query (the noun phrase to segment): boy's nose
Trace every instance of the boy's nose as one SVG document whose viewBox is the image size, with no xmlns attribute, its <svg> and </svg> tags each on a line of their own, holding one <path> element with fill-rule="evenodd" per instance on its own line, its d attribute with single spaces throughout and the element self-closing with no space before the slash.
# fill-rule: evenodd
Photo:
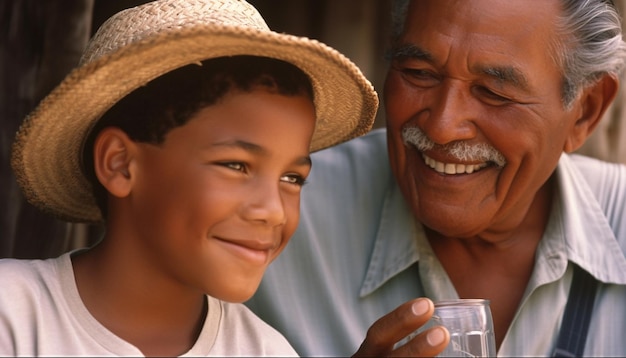
<svg viewBox="0 0 626 358">
<path fill-rule="evenodd" d="M 280 192 L 279 183 L 272 183 L 260 184 L 250 192 L 250 194 L 244 206 L 242 215 L 246 220 L 255 221 L 270 226 L 278 226 L 286 223 L 286 219 L 285 208 L 282 197 Z"/>
</svg>

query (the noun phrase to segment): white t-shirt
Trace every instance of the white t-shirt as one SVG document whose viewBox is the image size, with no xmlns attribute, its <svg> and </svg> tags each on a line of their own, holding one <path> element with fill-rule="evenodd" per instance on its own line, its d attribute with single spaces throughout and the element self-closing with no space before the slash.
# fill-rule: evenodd
<svg viewBox="0 0 626 358">
<path fill-rule="evenodd" d="M 69 252 L 57 258 L 45 260 L 26 260 L 6 259 L 0 260 L 0 356 L 142 356 L 141 351 L 111 332 L 98 322 L 88 311 L 81 300 L 76 286 Z M 297 354 L 282 335 L 261 320 L 241 304 L 227 303 L 208 296 L 208 311 L 204 326 L 196 343 L 184 356 L 293 356 Z"/>
</svg>

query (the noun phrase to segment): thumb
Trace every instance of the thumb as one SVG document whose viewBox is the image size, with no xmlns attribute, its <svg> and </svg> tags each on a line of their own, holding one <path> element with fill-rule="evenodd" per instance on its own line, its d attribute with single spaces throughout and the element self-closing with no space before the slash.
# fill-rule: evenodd
<svg viewBox="0 0 626 358">
<path fill-rule="evenodd" d="M 369 328 L 366 336 L 358 351 L 354 355 L 355 357 L 362 356 L 385 356 L 390 355 L 393 350 L 396 343 L 402 340 L 427 322 L 434 312 L 434 305 L 431 300 L 424 298 L 419 298 L 405 303 L 379 319 Z"/>
</svg>

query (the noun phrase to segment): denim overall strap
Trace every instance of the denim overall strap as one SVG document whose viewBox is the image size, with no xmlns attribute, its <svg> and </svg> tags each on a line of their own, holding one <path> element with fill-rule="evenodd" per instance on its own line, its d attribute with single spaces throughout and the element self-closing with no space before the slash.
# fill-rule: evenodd
<svg viewBox="0 0 626 358">
<path fill-rule="evenodd" d="M 553 353 L 553 357 L 582 357 L 586 341 L 587 333 L 596 294 L 597 280 L 586 271 L 575 265 L 573 278 L 556 347 Z"/>
</svg>

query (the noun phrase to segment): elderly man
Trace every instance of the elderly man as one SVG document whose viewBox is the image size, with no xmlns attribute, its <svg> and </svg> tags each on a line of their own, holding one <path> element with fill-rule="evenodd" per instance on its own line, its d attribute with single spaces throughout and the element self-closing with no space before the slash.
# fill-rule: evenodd
<svg viewBox="0 0 626 358">
<path fill-rule="evenodd" d="M 301 224 L 289 247 L 270 269 L 259 292 L 249 306 L 288 337 L 301 355 L 347 355 L 355 352 L 373 355 L 402 354 L 438 354 L 449 339 L 445 330 L 428 331 L 401 347 L 393 346 L 432 314 L 432 301 L 455 298 L 485 298 L 491 301 L 498 356 L 545 356 L 565 350 L 584 356 L 626 356 L 626 167 L 571 154 L 584 143 L 615 96 L 626 51 L 621 35 L 620 20 L 612 3 L 605 0 L 457 0 L 422 0 L 396 5 L 396 21 L 384 94 L 387 128 L 316 155 L 308 187 L 303 191 Z M 576 348 L 561 347 L 558 335 L 572 328 L 587 333 L 587 339 L 575 338 Z M 592 312 L 588 322 L 562 324 L 583 311 Z M 589 305 L 565 309 L 568 302 L 591 301 Z M 577 290 L 586 282 L 595 288 Z"/>
</svg>

